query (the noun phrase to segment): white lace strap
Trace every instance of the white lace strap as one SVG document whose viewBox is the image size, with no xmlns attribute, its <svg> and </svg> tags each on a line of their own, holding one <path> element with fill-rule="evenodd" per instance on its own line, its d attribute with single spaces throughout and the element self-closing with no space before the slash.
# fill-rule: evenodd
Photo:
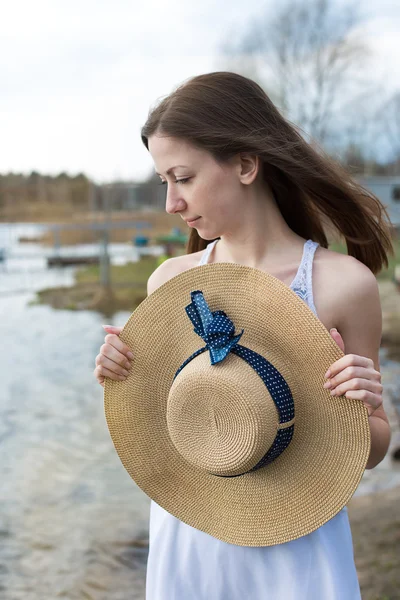
<svg viewBox="0 0 400 600">
<path fill-rule="evenodd" d="M 292 288 L 294 292 L 300 296 L 309 306 L 314 313 L 317 314 L 313 299 L 312 274 L 313 260 L 316 249 L 319 244 L 311 240 L 307 240 L 304 246 L 304 250 L 302 260 L 295 278 L 290 287 Z"/>
<path fill-rule="evenodd" d="M 312 271 L 314 255 L 317 248 L 319 244 L 309 239 L 309 243 L 305 260 L 306 266 L 306 274 L 307 288 L 309 291 L 312 299 Z"/>
<path fill-rule="evenodd" d="M 198 266 L 200 266 L 208 263 L 208 260 L 212 249 L 218 240 L 219 239 L 216 239 L 208 244 L 206 247 L 198 264 Z"/>
</svg>

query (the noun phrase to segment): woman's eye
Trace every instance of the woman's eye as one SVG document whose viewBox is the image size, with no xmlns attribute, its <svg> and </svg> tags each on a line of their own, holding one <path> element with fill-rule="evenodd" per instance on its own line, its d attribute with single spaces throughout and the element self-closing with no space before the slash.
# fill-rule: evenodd
<svg viewBox="0 0 400 600">
<path fill-rule="evenodd" d="M 184 184 L 188 182 L 190 178 L 182 178 L 184 179 L 176 180 L 175 183 L 180 183 Z M 158 184 L 161 185 L 167 185 L 167 183 L 166 181 L 162 181 Z"/>
</svg>

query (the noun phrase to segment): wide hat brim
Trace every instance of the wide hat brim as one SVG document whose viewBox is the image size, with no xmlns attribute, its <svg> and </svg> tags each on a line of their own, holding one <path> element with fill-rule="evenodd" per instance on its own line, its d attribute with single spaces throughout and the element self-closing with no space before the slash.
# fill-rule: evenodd
<svg viewBox="0 0 400 600">
<path fill-rule="evenodd" d="M 104 396 L 106 420 L 116 450 L 126 470 L 139 487 L 160 506 L 185 523 L 226 542 L 246 546 L 267 546 L 287 542 L 310 533 L 331 519 L 347 504 L 360 482 L 370 452 L 370 434 L 367 410 L 361 401 L 331 395 L 323 386 L 327 369 L 344 355 L 327 330 L 302 299 L 278 279 L 257 269 L 230 263 L 217 263 L 192 268 L 174 277 L 150 294 L 136 309 L 126 323 L 119 337 L 132 349 L 134 357 L 129 375 L 125 381 L 105 380 Z M 296 417 L 293 439 L 281 455 L 268 466 L 236 477 L 218 477 L 189 463 L 177 450 L 170 437 L 166 417 L 168 396 L 176 371 L 189 356 L 205 344 L 195 332 L 185 311 L 192 290 L 201 290 L 211 310 L 224 310 L 235 325 L 237 331 L 244 331 L 239 343 L 263 356 L 277 368 L 289 385 L 294 401 Z"/>
</svg>

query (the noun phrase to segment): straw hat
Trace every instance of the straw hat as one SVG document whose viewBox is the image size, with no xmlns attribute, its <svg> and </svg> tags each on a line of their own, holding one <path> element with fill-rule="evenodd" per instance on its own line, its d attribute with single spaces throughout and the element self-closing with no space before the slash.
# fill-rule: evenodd
<svg viewBox="0 0 400 600">
<path fill-rule="evenodd" d="M 369 456 L 370 436 L 367 410 L 361 401 L 332 396 L 323 386 L 325 371 L 343 354 L 322 323 L 299 297 L 278 279 L 257 269 L 230 263 L 215 263 L 192 268 L 176 276 L 150 294 L 131 315 L 120 336 L 134 354 L 131 371 L 125 382 L 106 379 L 104 395 L 106 419 L 115 448 L 129 475 L 150 498 L 178 519 L 223 541 L 244 546 L 267 546 L 289 541 L 312 532 L 333 517 L 345 506 L 358 486 Z"/>
</svg>

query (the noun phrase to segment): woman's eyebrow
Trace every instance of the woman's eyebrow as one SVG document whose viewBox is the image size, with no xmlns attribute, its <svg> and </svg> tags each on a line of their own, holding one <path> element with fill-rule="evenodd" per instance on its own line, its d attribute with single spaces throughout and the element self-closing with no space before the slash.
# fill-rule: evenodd
<svg viewBox="0 0 400 600">
<path fill-rule="evenodd" d="M 166 171 L 166 173 L 167 175 L 171 173 L 172 170 L 179 167 L 188 168 L 186 165 L 177 165 L 173 167 L 172 167 Z M 157 172 L 155 173 L 160 176 L 161 176 L 161 174 Z"/>
</svg>

